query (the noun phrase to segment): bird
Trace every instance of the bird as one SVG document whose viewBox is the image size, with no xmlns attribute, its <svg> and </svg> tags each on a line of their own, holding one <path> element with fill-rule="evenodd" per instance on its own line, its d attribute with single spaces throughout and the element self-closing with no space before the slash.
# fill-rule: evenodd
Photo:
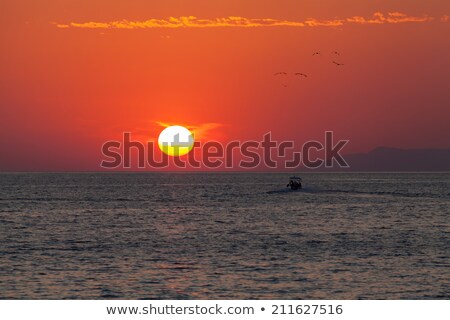
<svg viewBox="0 0 450 320">
<path fill-rule="evenodd" d="M 332 63 L 336 64 L 338 66 L 342 66 L 345 64 L 334 61 L 332 61 Z"/>
<path fill-rule="evenodd" d="M 322 53 L 318 52 L 315 52 L 311 55 L 316 56 L 314 55 L 319 55 Z"/>
<path fill-rule="evenodd" d="M 297 72 L 297 73 L 294 74 L 297 76 L 301 76 L 306 78 L 309 76 L 307 75 L 306 74 Z"/>
<path fill-rule="evenodd" d="M 331 53 L 339 56 L 340 56 L 340 53 L 338 51 L 334 51 Z"/>
<path fill-rule="evenodd" d="M 287 73 L 285 72 L 276 72 L 275 74 L 274 72 L 274 76 L 279 75 L 287 75 Z"/>
<path fill-rule="evenodd" d="M 288 87 L 288 85 L 287 84 L 283 84 L 283 87 Z"/>
</svg>

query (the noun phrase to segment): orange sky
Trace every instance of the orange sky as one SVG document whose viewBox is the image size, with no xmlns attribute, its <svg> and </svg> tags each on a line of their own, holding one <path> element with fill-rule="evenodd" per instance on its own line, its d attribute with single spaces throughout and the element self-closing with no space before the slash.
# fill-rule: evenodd
<svg viewBox="0 0 450 320">
<path fill-rule="evenodd" d="M 345 152 L 366 152 L 377 146 L 388 146 L 405 148 L 450 147 L 450 41 L 450 1 L 368 1 L 344 0 L 313 1 L 291 0 L 265 1 L 245 0 L 191 1 L 171 0 L 157 1 L 65 0 L 43 1 L 7 0 L 0 3 L 1 44 L 0 57 L 0 171 L 69 171 L 97 170 L 102 157 L 100 149 L 103 142 L 120 137 L 123 131 L 129 131 L 141 139 L 156 139 L 161 129 L 157 121 L 204 128 L 204 138 L 224 141 L 238 139 L 259 139 L 269 130 L 277 140 L 287 139 L 300 142 L 323 137 L 324 130 L 333 130 L 337 137 L 351 140 Z M 272 76 L 279 71 L 307 73 L 309 78 Z M 336 50 L 342 54 L 339 58 L 330 53 Z M 331 60 L 342 62 L 345 66 L 336 66 Z M 311 56 L 314 51 L 323 52 L 320 56 Z"/>
</svg>

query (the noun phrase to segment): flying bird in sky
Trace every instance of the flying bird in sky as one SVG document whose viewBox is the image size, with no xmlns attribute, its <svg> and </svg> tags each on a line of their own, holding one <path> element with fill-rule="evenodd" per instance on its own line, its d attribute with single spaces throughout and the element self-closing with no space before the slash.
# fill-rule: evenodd
<svg viewBox="0 0 450 320">
<path fill-rule="evenodd" d="M 274 75 L 274 76 L 279 75 L 287 75 L 287 73 L 285 72 L 276 72 Z"/>
<path fill-rule="evenodd" d="M 338 56 L 340 56 L 340 53 L 337 51 L 333 51 L 332 54 L 334 54 Z"/>
<path fill-rule="evenodd" d="M 336 64 L 338 66 L 342 66 L 345 64 L 334 61 L 332 61 L 332 63 Z"/>
<path fill-rule="evenodd" d="M 316 56 L 314 55 L 319 55 L 322 53 L 318 52 L 315 52 L 311 55 Z"/>
<path fill-rule="evenodd" d="M 300 76 L 306 78 L 309 76 L 307 75 L 306 74 L 297 72 L 298 73 L 295 73 L 296 76 Z"/>
</svg>

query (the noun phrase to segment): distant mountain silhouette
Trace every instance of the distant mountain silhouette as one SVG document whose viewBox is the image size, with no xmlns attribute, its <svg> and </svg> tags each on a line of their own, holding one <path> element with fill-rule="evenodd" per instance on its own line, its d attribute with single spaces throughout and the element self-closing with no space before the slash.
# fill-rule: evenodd
<svg viewBox="0 0 450 320">
<path fill-rule="evenodd" d="M 402 149 L 386 147 L 378 147 L 368 153 L 354 154 L 345 155 L 344 158 L 350 166 L 350 169 L 344 170 L 357 171 L 450 171 L 450 149 Z"/>
</svg>

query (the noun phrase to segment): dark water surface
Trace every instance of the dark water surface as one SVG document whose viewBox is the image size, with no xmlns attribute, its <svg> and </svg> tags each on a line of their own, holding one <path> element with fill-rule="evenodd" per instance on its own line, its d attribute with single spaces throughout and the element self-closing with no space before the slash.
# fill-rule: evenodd
<svg viewBox="0 0 450 320">
<path fill-rule="evenodd" d="M 233 299 L 437 299 L 450 298 L 450 174 L 303 174 L 306 190 L 294 192 L 285 189 L 288 174 L 90 174 L 81 174 L 0 174 L 0 298 L 59 299 Z"/>
</svg>

